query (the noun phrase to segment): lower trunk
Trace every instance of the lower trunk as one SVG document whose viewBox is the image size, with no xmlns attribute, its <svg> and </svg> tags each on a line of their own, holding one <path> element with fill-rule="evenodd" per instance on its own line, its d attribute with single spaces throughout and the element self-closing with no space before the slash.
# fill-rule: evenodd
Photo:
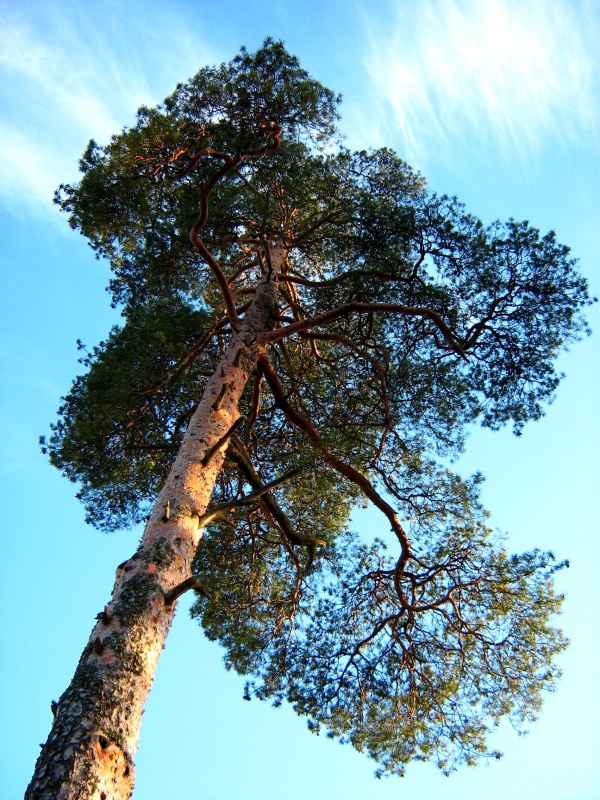
<svg viewBox="0 0 600 800">
<path fill-rule="evenodd" d="M 257 334 L 269 328 L 275 305 L 275 282 L 259 283 L 254 300 L 216 372 L 206 384 L 204 395 L 190 423 L 173 468 L 159 496 L 136 553 L 118 567 L 112 597 L 98 621 L 83 652 L 72 681 L 55 708 L 54 725 L 37 762 L 35 772 L 25 796 L 26 800 L 124 800 L 131 796 L 134 782 L 134 754 L 137 747 L 143 710 L 163 645 L 172 621 L 176 604 L 166 604 L 165 594 L 190 577 L 194 554 L 202 533 L 198 523 L 208 504 L 226 449 L 225 435 L 239 416 L 238 402 L 258 358 Z M 223 444 L 207 459 L 221 439 Z"/>
</svg>

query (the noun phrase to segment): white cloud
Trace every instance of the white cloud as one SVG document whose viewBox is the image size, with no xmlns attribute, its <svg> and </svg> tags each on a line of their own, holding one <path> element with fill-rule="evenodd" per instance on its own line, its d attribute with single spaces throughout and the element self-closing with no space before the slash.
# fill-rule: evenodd
<svg viewBox="0 0 600 800">
<path fill-rule="evenodd" d="M 60 182 L 74 179 L 77 174 L 77 162 L 90 137 L 103 142 L 124 125 L 133 123 L 135 110 L 142 104 L 155 104 L 174 88 L 178 80 L 191 75 L 212 56 L 197 34 L 193 37 L 186 22 L 173 11 L 132 0 L 116 4 L 108 0 L 100 0 L 94 4 L 93 21 L 89 15 L 89 6 L 81 2 L 38 4 L 35 15 L 0 13 L 0 66 L 3 114 L 0 124 L 0 193 L 8 208 L 30 207 L 51 209 L 52 192 Z"/>
<path fill-rule="evenodd" d="M 391 111 L 395 125 L 400 128 L 407 152 L 416 159 L 443 145 L 476 150 L 492 142 L 505 153 L 527 158 L 549 140 L 573 140 L 595 132 L 598 119 L 597 63 L 596 52 L 600 36 L 599 23 L 591 4 L 559 0 L 427 0 L 418 3 L 395 0 L 395 21 L 384 30 L 370 23 L 370 52 L 366 65 L 375 84 L 381 105 Z"/>
</svg>

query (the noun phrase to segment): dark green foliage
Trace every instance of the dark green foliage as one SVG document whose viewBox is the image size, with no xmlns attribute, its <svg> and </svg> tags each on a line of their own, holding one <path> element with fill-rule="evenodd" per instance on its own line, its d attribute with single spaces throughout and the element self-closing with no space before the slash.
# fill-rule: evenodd
<svg viewBox="0 0 600 800">
<path fill-rule="evenodd" d="M 292 481 L 210 524 L 193 566 L 203 589 L 194 610 L 209 637 L 224 644 L 227 664 L 255 679 L 252 692 L 279 702 L 286 698 L 312 722 L 371 754 L 385 771 L 401 773 L 408 760 L 432 758 L 445 770 L 486 753 L 486 733 L 505 714 L 520 722 L 536 717 L 542 689 L 552 689 L 557 673 L 551 659 L 566 643 L 549 622 L 562 600 L 552 593 L 552 556 L 537 552 L 510 557 L 490 532 L 477 499 L 477 478 L 467 483 L 436 465 L 435 456 L 456 456 L 473 421 L 496 429 L 511 421 L 517 434 L 526 421 L 539 418 L 559 383 L 553 364 L 561 349 L 587 332 L 581 311 L 591 300 L 567 248 L 523 222 L 483 225 L 454 199 L 429 193 L 422 178 L 389 149 L 366 152 L 333 151 L 337 98 L 309 77 L 280 44 L 268 40 L 256 54 L 242 53 L 228 65 L 203 69 L 156 109 L 140 109 L 136 126 L 114 137 L 105 148 L 91 143 L 81 162 L 81 182 L 60 188 L 57 201 L 114 272 L 110 288 L 125 322 L 83 361 L 88 369 L 67 394 L 48 445 L 52 462 L 77 483 L 92 524 L 108 530 L 142 520 L 169 469 L 194 408 L 232 335 L 221 286 L 188 236 L 200 213 L 202 240 L 222 270 L 240 317 L 269 261 L 269 246 L 282 243 L 290 253 L 279 291 L 279 313 L 267 351 L 273 379 L 262 361 L 248 384 L 239 409 L 247 421 L 233 442 L 213 495 L 215 505 L 240 499 L 296 467 Z M 399 541 L 364 543 L 347 530 L 351 511 L 367 497 L 382 509 Z"/>
<path fill-rule="evenodd" d="M 48 442 L 42 444 L 50 450 L 52 463 L 63 470 L 72 481 L 81 483 L 80 498 L 89 510 L 88 521 L 101 528 L 111 530 L 141 521 L 149 509 L 176 453 L 198 398 L 205 375 L 212 373 L 217 357 L 216 346 L 207 347 L 191 366 L 184 359 L 211 323 L 209 315 L 190 306 L 175 296 L 168 300 L 159 300 L 131 312 L 124 327 L 112 329 L 108 339 L 80 360 L 89 368 L 86 374 L 77 378 L 59 410 L 60 417 Z M 164 386 L 171 381 L 177 389 L 164 394 Z"/>
<path fill-rule="evenodd" d="M 81 229 L 98 255 L 109 257 L 116 276 L 110 285 L 116 302 L 145 302 L 146 293 L 175 289 L 204 296 L 208 280 L 189 241 L 189 232 L 197 216 L 200 189 L 215 171 L 215 163 L 209 158 L 195 162 L 195 157 L 206 148 L 235 155 L 245 152 L 245 162 L 251 166 L 257 151 L 272 137 L 275 124 L 287 140 L 305 139 L 323 145 L 333 136 L 338 98 L 308 76 L 280 44 L 267 40 L 263 48 L 251 56 L 244 49 L 230 64 L 202 69 L 188 84 L 182 85 L 157 109 L 140 108 L 137 125 L 114 137 L 105 149 L 91 141 L 79 165 L 84 176 L 77 186 L 60 186 L 55 199 L 70 215 L 71 226 Z M 235 205 L 242 186 L 221 186 L 221 213 L 211 213 L 206 234 L 209 239 L 227 237 L 230 241 L 241 222 Z"/>
</svg>

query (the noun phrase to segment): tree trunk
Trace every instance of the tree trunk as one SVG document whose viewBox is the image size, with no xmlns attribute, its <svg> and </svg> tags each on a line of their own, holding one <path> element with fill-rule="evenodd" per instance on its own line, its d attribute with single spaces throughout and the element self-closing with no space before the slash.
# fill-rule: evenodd
<svg viewBox="0 0 600 800">
<path fill-rule="evenodd" d="M 190 577 L 195 550 L 201 537 L 199 518 L 206 510 L 227 447 L 225 436 L 239 416 L 238 405 L 245 385 L 256 364 L 260 349 L 255 337 L 270 328 L 276 304 L 276 279 L 284 252 L 276 247 L 272 256 L 273 276 L 257 285 L 255 297 L 214 375 L 208 380 L 204 394 L 190 422 L 176 460 L 156 502 L 136 553 L 118 567 L 112 597 L 94 628 L 77 667 L 74 678 L 56 706 L 53 727 L 37 761 L 35 772 L 25 796 L 26 800 L 121 800 L 131 797 L 134 781 L 134 754 L 137 747 L 143 710 L 163 645 L 173 619 L 176 603 L 166 604 L 164 595 Z M 212 457 L 207 457 L 222 439 Z"/>
</svg>

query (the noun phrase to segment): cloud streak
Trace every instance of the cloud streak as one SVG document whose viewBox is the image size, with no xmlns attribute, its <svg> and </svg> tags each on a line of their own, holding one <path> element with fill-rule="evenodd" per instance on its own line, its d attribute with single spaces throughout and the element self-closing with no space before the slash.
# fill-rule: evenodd
<svg viewBox="0 0 600 800">
<path fill-rule="evenodd" d="M 24 14 L 0 14 L 0 64 L 3 116 L 0 126 L 0 194 L 5 205 L 17 213 L 25 208 L 50 209 L 53 191 L 60 182 L 76 179 L 77 161 L 90 137 L 104 143 L 124 125 L 133 123 L 135 110 L 141 105 L 159 103 L 182 76 L 191 75 L 213 55 L 196 33 L 193 39 L 184 20 L 171 11 L 133 0 L 115 5 L 108 0 L 101 0 L 94 6 L 94 15 L 102 19 L 102 26 L 91 25 L 85 4 L 80 2 L 49 4 L 28 19 Z"/>
<path fill-rule="evenodd" d="M 598 22 L 591 5 L 560 0 L 484 0 L 426 0 L 418 4 L 395 1 L 395 22 L 383 31 L 370 22 L 370 51 L 365 63 L 376 87 L 381 114 L 380 123 L 391 115 L 395 127 L 399 128 L 410 157 L 423 158 L 435 148 L 449 146 L 478 150 L 490 144 L 499 148 L 505 156 L 529 157 L 551 140 L 572 141 L 596 131 L 598 119 L 598 64 L 595 54 L 600 35 Z"/>
</svg>

